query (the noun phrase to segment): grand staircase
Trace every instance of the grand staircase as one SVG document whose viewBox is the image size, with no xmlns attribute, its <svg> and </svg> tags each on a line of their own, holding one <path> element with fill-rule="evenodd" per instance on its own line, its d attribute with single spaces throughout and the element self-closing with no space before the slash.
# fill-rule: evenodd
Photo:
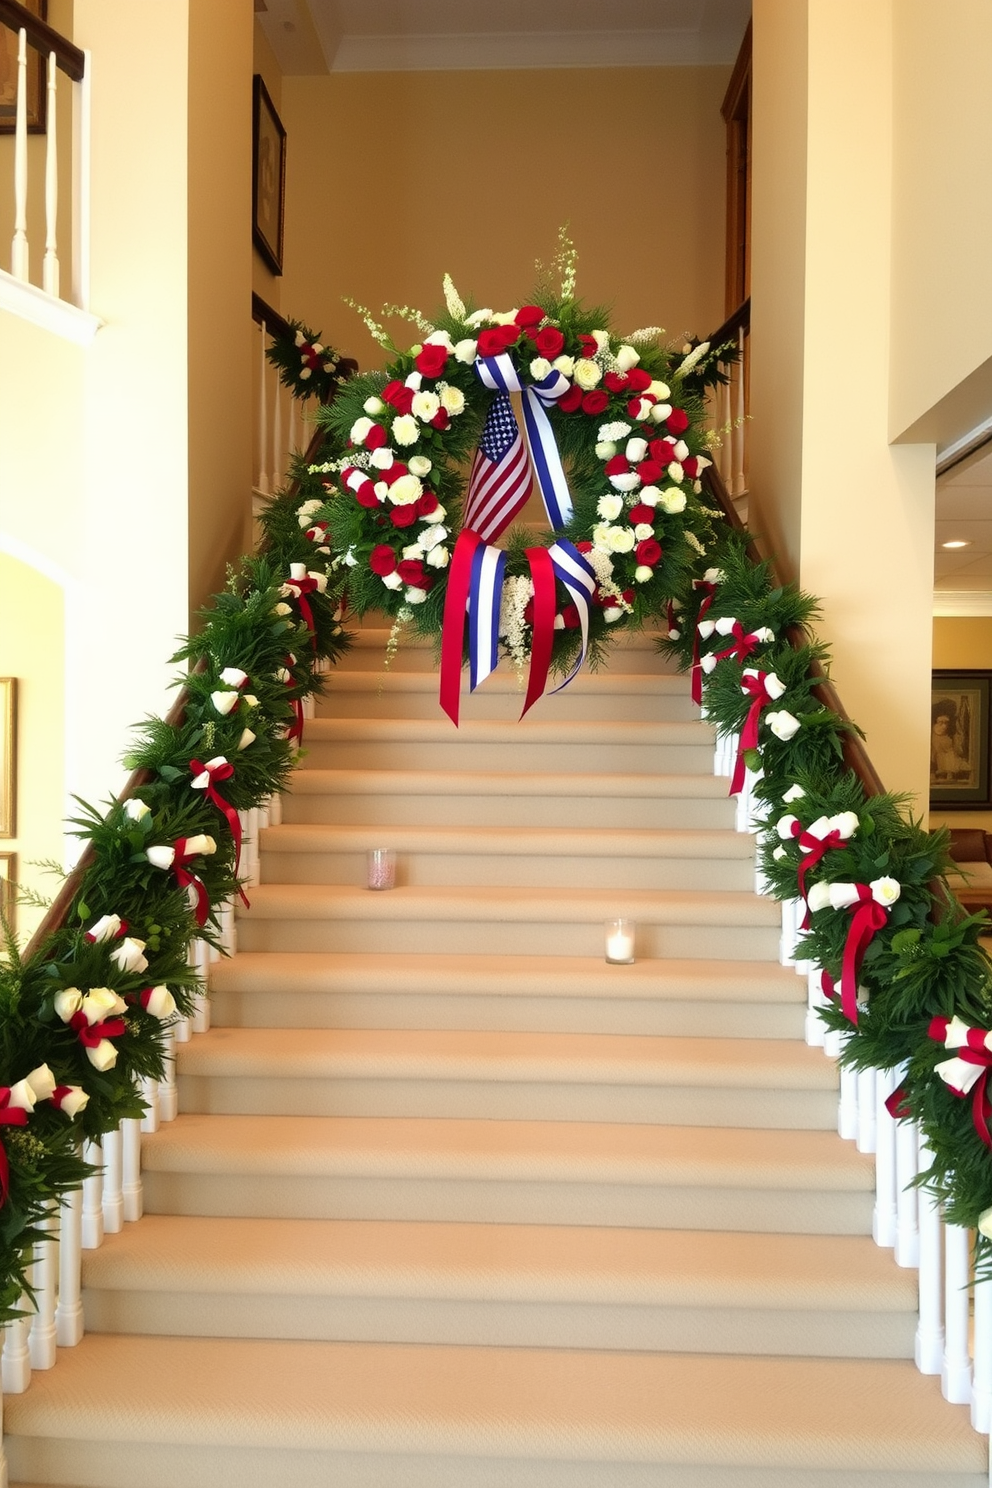
<svg viewBox="0 0 992 1488">
<path fill-rule="evenodd" d="M 385 631 L 366 630 L 334 674 L 279 824 L 263 833 L 261 883 L 239 925 L 239 954 L 213 968 L 213 1029 L 179 1049 L 180 1118 L 145 1140 L 145 1217 L 84 1258 L 87 1337 L 5 1406 L 11 1482 L 89 1488 L 789 1488 L 971 1488 L 987 1483 L 987 1442 L 912 1364 L 916 1279 L 871 1242 L 872 1162 L 837 1137 L 834 1066 L 803 1043 L 803 982 L 778 962 L 778 907 L 753 895 L 752 840 L 734 833 L 726 780 L 713 778 L 711 734 L 694 716 L 685 680 L 667 673 L 646 636 L 616 647 L 610 672 L 582 678 L 519 725 L 516 679 L 500 671 L 466 704 L 459 733 L 439 716 L 431 651 L 408 642 L 384 672 Z M 629 967 L 604 963 L 604 921 L 621 914 L 637 920 L 637 962 Z M 397 848 L 399 887 L 379 894 L 363 888 L 367 848 Z"/>
</svg>

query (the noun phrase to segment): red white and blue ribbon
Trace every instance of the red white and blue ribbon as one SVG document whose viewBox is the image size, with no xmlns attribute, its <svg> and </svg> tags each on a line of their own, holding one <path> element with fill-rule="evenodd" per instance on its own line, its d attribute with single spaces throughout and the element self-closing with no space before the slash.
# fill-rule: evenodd
<svg viewBox="0 0 992 1488">
<path fill-rule="evenodd" d="M 470 690 L 474 691 L 478 685 L 488 677 L 498 664 L 498 641 L 501 597 L 506 564 L 505 551 L 481 541 L 472 552 L 468 613 L 469 638 Z"/>
<path fill-rule="evenodd" d="M 530 462 L 508 394 L 498 390 L 489 407 L 470 474 L 462 525 L 475 531 L 487 542 L 499 537 L 527 502 L 532 484 Z"/>
<path fill-rule="evenodd" d="M 539 383 L 522 385 L 511 355 L 504 353 L 495 357 L 478 358 L 475 364 L 476 373 L 483 385 L 500 394 L 521 393 L 528 447 L 550 526 L 558 531 L 571 519 L 573 505 L 554 434 L 546 410 L 563 396 L 570 386 L 568 379 L 554 368 Z M 471 525 L 471 512 L 466 509 L 466 524 Z"/>
<path fill-rule="evenodd" d="M 552 692 L 559 691 L 570 683 L 584 663 L 588 648 L 590 609 L 592 596 L 596 585 L 595 571 L 586 559 L 572 543 L 562 539 L 553 544 L 549 550 L 555 575 L 571 595 L 579 616 L 581 636 L 581 647 L 578 657 L 568 675 Z"/>
</svg>

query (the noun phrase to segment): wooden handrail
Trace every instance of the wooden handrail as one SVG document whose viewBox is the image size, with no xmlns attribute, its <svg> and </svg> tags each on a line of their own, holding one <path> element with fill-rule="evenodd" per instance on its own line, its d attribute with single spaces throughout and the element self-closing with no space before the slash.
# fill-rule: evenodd
<svg viewBox="0 0 992 1488">
<path fill-rule="evenodd" d="M 868 796 L 884 794 L 884 786 L 858 734 L 851 728 L 842 733 L 842 747 L 844 763 L 857 777 Z M 763 559 L 758 543 L 746 530 L 715 464 L 705 468 L 703 479 L 708 492 L 721 509 L 728 525 L 734 532 L 748 536 L 746 554 L 756 564 Z M 833 684 L 829 679 L 821 663 L 814 659 L 811 664 L 811 673 L 817 680 L 811 695 L 824 707 L 833 712 L 846 724 L 852 723 Z M 791 626 L 787 632 L 787 639 L 796 650 L 805 644 L 808 638 L 800 626 Z M 781 582 L 771 559 L 770 574 L 775 585 Z"/>
<path fill-rule="evenodd" d="M 28 44 L 45 54 L 55 53 L 57 67 L 77 83 L 83 80 L 85 73 L 85 53 L 17 0 L 0 0 L 0 24 L 15 32 L 25 29 Z"/>
<path fill-rule="evenodd" d="M 251 309 L 252 319 L 259 324 L 263 324 L 270 333 L 286 338 L 292 338 L 294 334 L 293 330 L 288 321 L 263 298 L 253 291 L 251 298 Z"/>
<path fill-rule="evenodd" d="M 710 347 L 718 347 L 735 338 L 738 331 L 742 328 L 749 330 L 751 301 L 749 296 L 727 318 L 708 339 Z"/>
</svg>

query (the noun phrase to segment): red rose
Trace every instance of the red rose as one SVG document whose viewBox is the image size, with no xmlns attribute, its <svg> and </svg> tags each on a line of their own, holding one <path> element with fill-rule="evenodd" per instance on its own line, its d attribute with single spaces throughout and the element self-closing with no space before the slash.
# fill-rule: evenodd
<svg viewBox="0 0 992 1488">
<path fill-rule="evenodd" d="M 398 413 L 405 415 L 411 413 L 414 390 L 395 380 L 388 383 L 382 394 L 382 398 L 393 406 Z"/>
<path fill-rule="evenodd" d="M 630 463 L 624 455 L 616 454 L 606 462 L 604 469 L 607 476 L 622 474 L 629 472 L 631 468 Z"/>
<path fill-rule="evenodd" d="M 391 520 L 394 526 L 398 528 L 410 527 L 417 518 L 416 508 L 414 504 L 408 504 L 393 507 L 390 513 Z"/>
<path fill-rule="evenodd" d="M 643 484 L 647 485 L 652 484 L 662 478 L 665 469 L 658 461 L 646 460 L 637 465 L 637 472 Z"/>
<path fill-rule="evenodd" d="M 609 396 L 604 390 L 597 388 L 585 393 L 582 400 L 582 408 L 585 413 L 591 416 L 601 415 L 607 408 L 609 403 Z"/>
<path fill-rule="evenodd" d="M 577 384 L 573 384 L 556 403 L 557 408 L 566 413 L 574 411 L 581 405 L 583 395 L 582 390 Z"/>
<path fill-rule="evenodd" d="M 435 494 L 430 491 L 425 491 L 416 503 L 415 507 L 418 517 L 425 517 L 431 515 L 437 508 L 439 503 Z"/>
<path fill-rule="evenodd" d="M 355 493 L 356 502 L 366 508 L 373 509 L 379 506 L 380 502 L 371 480 L 365 480 Z"/>
<path fill-rule="evenodd" d="M 417 587 L 424 587 L 426 578 L 423 562 L 419 560 L 404 559 L 397 564 L 397 571 L 405 584 Z"/>
<path fill-rule="evenodd" d="M 552 326 L 546 326 L 536 333 L 534 343 L 538 354 L 552 361 L 562 353 L 565 343 L 565 338 L 561 331 Z"/>
<path fill-rule="evenodd" d="M 625 391 L 629 386 L 629 378 L 627 374 L 614 372 L 606 372 L 603 380 L 606 387 L 611 391 L 615 393 L 619 393 Z"/>
<path fill-rule="evenodd" d="M 689 417 L 682 408 L 675 408 L 666 420 L 666 426 L 669 432 L 676 437 L 682 434 L 689 426 Z"/>
<path fill-rule="evenodd" d="M 382 391 L 381 396 L 382 400 L 388 403 L 393 404 L 397 393 L 404 387 L 403 383 L 395 379 L 393 379 L 386 384 Z"/>
<path fill-rule="evenodd" d="M 516 324 L 521 328 L 526 329 L 538 325 L 544 317 L 545 313 L 541 307 L 534 305 L 529 305 L 521 308 L 517 313 L 515 317 Z"/>
<path fill-rule="evenodd" d="M 638 564 L 650 567 L 655 566 L 662 557 L 662 548 L 655 538 L 648 538 L 637 544 L 635 548 L 635 556 Z"/>
<path fill-rule="evenodd" d="M 564 607 L 561 613 L 565 629 L 571 629 L 578 628 L 580 621 L 579 613 L 577 607 L 573 604 L 569 604 Z"/>
<path fill-rule="evenodd" d="M 576 542 L 574 545 L 579 552 L 586 553 L 592 551 L 593 543 L 588 540 L 582 540 Z"/>
<path fill-rule="evenodd" d="M 627 412 L 630 417 L 636 420 L 640 420 L 642 416 L 642 404 L 650 405 L 656 401 L 649 395 L 639 395 L 629 401 L 627 405 Z"/>
<path fill-rule="evenodd" d="M 657 438 L 650 441 L 648 447 L 651 458 L 659 462 L 665 467 L 675 459 L 674 445 L 670 441 Z"/>
<path fill-rule="evenodd" d="M 628 519 L 633 526 L 645 523 L 653 525 L 656 514 L 652 507 L 642 503 L 632 508 L 628 514 Z"/>
<path fill-rule="evenodd" d="M 480 357 L 492 357 L 500 355 L 516 342 L 519 338 L 520 328 L 515 325 L 491 328 L 484 330 L 480 333 L 477 344 L 477 352 Z"/>
<path fill-rule="evenodd" d="M 586 333 L 581 333 L 578 338 L 582 349 L 582 353 L 585 358 L 594 358 L 598 351 L 598 343 L 593 335 Z"/>
<path fill-rule="evenodd" d="M 622 597 L 625 603 L 631 604 L 634 596 L 634 592 L 632 588 L 629 588 L 622 591 Z"/>
<path fill-rule="evenodd" d="M 394 460 L 392 465 L 380 473 L 383 481 L 390 486 L 394 483 L 402 476 L 408 474 L 408 466 L 400 461 Z"/>
<path fill-rule="evenodd" d="M 387 434 L 385 429 L 381 424 L 373 423 L 365 439 L 365 447 L 371 450 L 374 450 L 384 446 L 387 442 Z"/>
<path fill-rule="evenodd" d="M 534 601 L 532 597 L 527 602 L 524 608 L 523 615 L 524 622 L 532 625 L 534 618 Z"/>
<path fill-rule="evenodd" d="M 450 420 L 450 416 L 447 410 L 442 407 L 430 421 L 431 427 L 439 431 L 444 431 L 448 427 Z"/>
<path fill-rule="evenodd" d="M 653 379 L 649 373 L 638 367 L 634 367 L 628 371 L 628 386 L 634 393 L 642 393 L 648 390 Z"/>
<path fill-rule="evenodd" d="M 449 354 L 445 346 L 436 344 L 428 344 L 423 346 L 415 361 L 416 368 L 422 375 L 433 378 L 439 377 L 443 371 L 447 362 Z"/>
<path fill-rule="evenodd" d="M 381 576 L 385 576 L 395 571 L 397 564 L 395 552 L 389 544 L 381 544 L 372 549 L 369 559 L 369 565 L 373 572 Z"/>
<path fill-rule="evenodd" d="M 683 468 L 685 472 L 691 479 L 695 479 L 699 472 L 698 460 L 696 456 L 690 456 L 682 462 Z"/>
<path fill-rule="evenodd" d="M 356 472 L 356 467 L 351 466 L 347 466 L 341 471 L 340 480 L 343 487 L 347 488 L 349 477 Z M 325 480 L 324 485 L 328 486 L 329 482 Z"/>
</svg>

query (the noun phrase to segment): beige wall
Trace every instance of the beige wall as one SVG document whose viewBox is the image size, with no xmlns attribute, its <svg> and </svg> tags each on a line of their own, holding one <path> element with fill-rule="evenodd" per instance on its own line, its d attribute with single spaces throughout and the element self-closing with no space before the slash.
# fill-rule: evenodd
<svg viewBox="0 0 992 1488">
<path fill-rule="evenodd" d="M 579 251 L 579 292 L 588 303 L 610 303 L 619 331 L 657 323 L 680 340 L 686 331 L 707 334 L 723 320 L 725 142 L 720 107 L 729 67 L 612 70 L 357 74 L 284 78 L 281 96 L 289 150 L 286 271 L 281 311 L 308 320 L 339 348 L 368 367 L 382 354 L 340 297 L 347 294 L 376 309 L 385 301 L 431 310 L 441 302 L 441 276 L 449 270 L 462 294 L 499 309 L 518 305 L 534 286 L 534 258 L 551 259 L 559 226 L 567 221 Z M 414 332 L 393 321 L 399 344 L 408 343 Z"/>
<path fill-rule="evenodd" d="M 17 678 L 16 836 L 0 840 L 0 853 L 16 853 L 15 871 L 18 882 L 43 896 L 53 898 L 61 881 L 32 865 L 43 859 L 63 863 L 64 768 L 63 763 L 64 615 L 62 589 L 47 576 L 0 551 L 0 676 Z M 18 905 L 14 912 L 15 929 L 22 942 L 28 938 L 45 911 Z"/>
</svg>

